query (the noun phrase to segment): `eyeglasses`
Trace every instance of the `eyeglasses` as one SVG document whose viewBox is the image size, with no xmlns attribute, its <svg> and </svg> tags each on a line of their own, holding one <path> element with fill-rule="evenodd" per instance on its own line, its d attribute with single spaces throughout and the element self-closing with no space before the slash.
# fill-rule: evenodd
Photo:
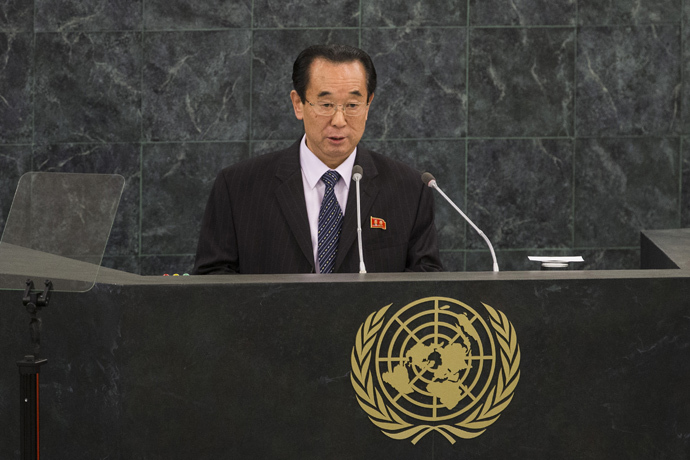
<svg viewBox="0 0 690 460">
<path fill-rule="evenodd" d="M 345 116 L 352 117 L 360 116 L 365 112 L 365 108 L 370 104 L 366 103 L 353 102 L 344 104 L 336 104 L 329 102 L 321 102 L 313 103 L 305 99 L 306 102 L 311 105 L 315 113 L 320 116 L 334 116 L 339 108 L 341 108 Z"/>
</svg>

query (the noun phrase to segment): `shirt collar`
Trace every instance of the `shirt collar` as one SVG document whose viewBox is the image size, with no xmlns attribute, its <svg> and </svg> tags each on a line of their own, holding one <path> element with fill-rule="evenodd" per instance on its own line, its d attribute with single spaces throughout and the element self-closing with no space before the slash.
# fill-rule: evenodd
<svg viewBox="0 0 690 460">
<path fill-rule="evenodd" d="M 326 171 L 331 170 L 306 146 L 306 133 L 302 139 L 300 145 L 300 165 L 306 180 L 310 188 L 313 189 Z M 335 169 L 340 175 L 347 189 L 349 190 L 350 182 L 357 151 L 357 146 L 352 153 Z"/>
</svg>

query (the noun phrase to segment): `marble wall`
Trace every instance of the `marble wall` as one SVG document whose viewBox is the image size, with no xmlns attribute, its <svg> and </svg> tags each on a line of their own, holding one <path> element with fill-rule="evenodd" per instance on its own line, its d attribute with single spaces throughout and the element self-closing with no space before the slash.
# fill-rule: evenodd
<svg viewBox="0 0 690 460">
<path fill-rule="evenodd" d="M 502 270 L 534 268 L 526 259 L 527 254 L 582 254 L 591 269 L 638 268 L 639 229 L 690 227 L 690 0 L 450 0 L 228 1 L 154 0 L 6 0 L 0 3 L 0 229 L 4 226 L 18 179 L 26 171 L 122 173 L 127 182 L 105 258 L 105 265 L 142 274 L 182 273 L 190 269 L 207 194 L 217 171 L 235 161 L 291 144 L 301 135 L 301 126 L 292 114 L 289 98 L 292 62 L 301 49 L 316 42 L 339 42 L 360 46 L 372 54 L 380 79 L 364 139 L 371 147 L 434 173 L 441 187 L 458 202 L 493 241 Z M 491 263 L 483 241 L 437 198 L 437 220 L 444 262 L 449 270 L 490 270 Z"/>
</svg>

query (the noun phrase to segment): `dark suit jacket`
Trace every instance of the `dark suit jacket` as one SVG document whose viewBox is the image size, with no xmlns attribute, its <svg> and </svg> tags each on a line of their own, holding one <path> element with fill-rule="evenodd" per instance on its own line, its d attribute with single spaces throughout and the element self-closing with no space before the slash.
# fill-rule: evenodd
<svg viewBox="0 0 690 460">
<path fill-rule="evenodd" d="M 299 141 L 287 149 L 251 159 L 223 169 L 216 178 L 203 219 L 194 270 L 194 274 L 227 273 L 257 274 L 280 273 L 314 273 L 314 260 L 299 158 Z M 367 150 L 359 146 L 356 161 L 364 170 L 361 186 L 362 233 L 365 266 L 368 272 L 441 271 L 434 220 L 433 194 L 423 183 L 419 172 L 399 162 Z M 357 235 L 355 182 L 351 182 L 334 272 L 359 272 Z M 383 219 L 386 223 L 386 230 L 371 227 L 370 217 Z"/>
</svg>

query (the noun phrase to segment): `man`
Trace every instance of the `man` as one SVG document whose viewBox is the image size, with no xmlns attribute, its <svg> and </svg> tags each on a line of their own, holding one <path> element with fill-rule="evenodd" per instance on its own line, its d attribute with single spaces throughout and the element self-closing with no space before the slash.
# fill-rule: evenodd
<svg viewBox="0 0 690 460">
<path fill-rule="evenodd" d="M 217 177 L 203 219 L 194 270 L 195 274 L 228 273 L 308 273 L 359 272 L 355 183 L 351 179 L 354 164 L 362 166 L 361 193 L 362 233 L 364 262 L 368 272 L 438 271 L 442 269 L 438 252 L 431 190 L 422 183 L 419 172 L 398 162 L 358 146 L 364 131 L 376 84 L 376 73 L 370 57 L 362 50 L 344 45 L 318 45 L 302 50 L 293 67 L 293 90 L 290 95 L 296 118 L 303 121 L 305 134 L 301 140 L 284 150 L 260 156 L 224 169 Z"/>
</svg>

